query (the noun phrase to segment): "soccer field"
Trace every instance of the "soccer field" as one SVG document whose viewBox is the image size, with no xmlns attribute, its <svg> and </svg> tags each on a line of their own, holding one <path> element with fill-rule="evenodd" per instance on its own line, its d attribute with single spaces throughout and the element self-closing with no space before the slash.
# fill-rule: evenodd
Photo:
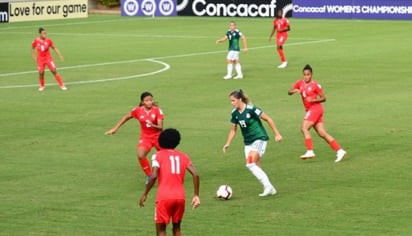
<svg viewBox="0 0 412 236">
<path fill-rule="evenodd" d="M 410 235 L 412 231 L 412 205 L 411 104 L 412 66 L 411 21 L 311 20 L 291 19 L 291 33 L 284 49 L 289 63 L 288 69 L 278 70 L 279 59 L 274 45 L 267 42 L 272 19 L 235 18 L 239 29 L 246 35 L 250 51 L 240 55 L 245 79 L 224 81 L 227 43 L 215 45 L 215 40 L 225 35 L 230 18 L 125 18 L 109 15 L 90 15 L 88 19 L 0 24 L 0 93 L 1 105 L 0 126 L 0 235 L 155 235 L 153 219 L 155 190 L 151 192 L 145 208 L 138 208 L 136 203 L 144 188 L 145 177 L 136 160 L 135 147 L 139 132 L 138 122 L 130 121 L 114 136 L 104 135 L 120 118 L 138 104 L 140 92 L 151 91 L 165 114 L 165 126 L 179 129 L 183 137 L 179 149 L 190 155 L 201 176 L 201 207 L 193 211 L 188 204 L 182 227 L 182 234 L 192 236 L 227 235 L 246 236 L 259 235 Z M 229 121 L 232 108 L 227 94 L 241 87 L 255 103 L 274 119 L 284 138 L 283 143 L 275 143 L 273 133 L 262 165 L 278 191 L 277 195 L 265 198 L 256 196 L 262 191 L 261 185 L 246 168 L 240 131 L 226 154 L 221 153 L 230 127 Z M 323 87 L 327 97 L 325 108 L 325 126 L 349 154 L 342 163 L 334 164 L 335 153 L 313 133 L 316 156 L 314 160 L 302 161 L 298 158 L 305 150 L 300 126 L 304 111 L 299 96 L 288 96 L 287 91 L 301 75 L 303 66 L 308 63 L 314 68 L 314 77 Z M 39 93 L 35 64 L 30 57 L 30 46 L 39 26 L 45 27 L 50 37 L 65 57 L 63 62 L 57 60 L 58 69 L 69 90 L 61 92 L 50 72 L 46 71 L 46 90 Z M 216 199 L 215 192 L 220 184 L 230 184 L 235 195 L 228 202 Z M 192 186 L 189 174 L 186 185 L 189 199 Z"/>
</svg>

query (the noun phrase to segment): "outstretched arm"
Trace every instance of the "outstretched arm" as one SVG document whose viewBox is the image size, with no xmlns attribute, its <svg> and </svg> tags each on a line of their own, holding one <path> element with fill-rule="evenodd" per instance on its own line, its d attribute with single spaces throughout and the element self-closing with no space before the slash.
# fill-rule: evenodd
<svg viewBox="0 0 412 236">
<path fill-rule="evenodd" d="M 143 193 L 139 201 L 139 205 L 140 207 L 144 207 L 144 202 L 146 201 L 147 197 L 147 196 L 154 185 L 156 181 L 158 176 L 158 172 L 159 168 L 157 167 L 152 167 L 152 175 L 151 175 Z"/>
<path fill-rule="evenodd" d="M 246 52 L 248 51 L 248 48 L 246 38 L 243 34 L 241 37 L 241 38 L 243 45 L 244 48 L 243 51 Z"/>
<path fill-rule="evenodd" d="M 291 88 L 288 92 L 288 95 L 292 95 L 296 93 L 300 93 L 300 90 L 295 88 Z"/>
<path fill-rule="evenodd" d="M 216 44 L 224 42 L 229 38 L 226 36 L 225 36 L 221 38 L 217 40 L 216 39 Z"/>
<path fill-rule="evenodd" d="M 62 62 L 64 59 L 63 55 L 61 54 L 57 47 L 53 46 L 52 47 L 52 48 L 59 57 Z"/>
<path fill-rule="evenodd" d="M 275 141 L 277 142 L 281 142 L 283 138 L 277 128 L 275 124 L 275 123 L 271 117 L 270 117 L 265 113 L 263 113 L 260 118 L 268 123 L 270 127 L 274 133 L 275 135 Z"/>
<path fill-rule="evenodd" d="M 196 169 L 193 164 L 190 164 L 187 168 L 187 169 L 191 174 L 193 178 L 194 194 L 193 198 L 191 203 L 193 208 L 196 208 L 200 206 L 200 200 L 199 196 L 200 190 L 200 178 L 198 173 Z"/>
<path fill-rule="evenodd" d="M 122 125 L 132 118 L 133 118 L 133 116 L 129 114 L 126 114 L 117 124 L 116 126 L 109 130 L 104 133 L 107 135 L 114 135 Z"/>
<path fill-rule="evenodd" d="M 231 143 L 235 136 L 237 130 L 237 126 L 236 124 L 232 124 L 231 129 L 230 129 L 226 143 L 223 148 L 223 149 L 224 154 L 229 147 Z"/>
</svg>

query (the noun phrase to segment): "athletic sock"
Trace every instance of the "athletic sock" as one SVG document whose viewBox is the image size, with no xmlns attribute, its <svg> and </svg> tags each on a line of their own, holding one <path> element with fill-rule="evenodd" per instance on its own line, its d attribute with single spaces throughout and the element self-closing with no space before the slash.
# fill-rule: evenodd
<svg viewBox="0 0 412 236">
<path fill-rule="evenodd" d="M 149 176 L 152 174 L 150 164 L 147 158 L 145 157 L 146 158 L 139 159 L 139 163 L 142 169 L 145 173 L 148 177 Z"/>
<path fill-rule="evenodd" d="M 64 84 L 60 75 L 58 74 L 56 74 L 55 78 L 58 83 L 60 87 L 64 86 Z"/>
<path fill-rule="evenodd" d="M 309 151 L 313 151 L 313 142 L 312 138 L 309 138 L 305 139 L 305 145 L 307 150 Z"/>
<path fill-rule="evenodd" d="M 285 54 L 284 53 L 283 49 L 278 48 L 277 50 L 280 57 L 280 59 L 282 63 L 286 62 Z"/>
<path fill-rule="evenodd" d="M 338 152 L 341 148 L 337 141 L 335 140 L 331 140 L 333 141 L 329 142 L 330 147 L 337 152 L 337 150 Z"/>
<path fill-rule="evenodd" d="M 258 180 L 264 187 L 274 186 L 270 183 L 270 181 L 268 177 L 264 171 L 258 166 L 254 163 L 250 163 L 246 165 L 246 166 Z"/>
<path fill-rule="evenodd" d="M 233 64 L 229 63 L 231 64 L 227 64 L 227 74 L 228 76 L 232 76 L 233 68 Z"/>
<path fill-rule="evenodd" d="M 39 78 L 40 87 L 44 87 L 45 85 L 45 79 L 42 77 L 43 78 Z"/>
<path fill-rule="evenodd" d="M 244 74 L 242 72 L 240 63 L 236 63 L 238 64 L 235 64 L 235 68 L 238 76 L 242 76 Z"/>
</svg>

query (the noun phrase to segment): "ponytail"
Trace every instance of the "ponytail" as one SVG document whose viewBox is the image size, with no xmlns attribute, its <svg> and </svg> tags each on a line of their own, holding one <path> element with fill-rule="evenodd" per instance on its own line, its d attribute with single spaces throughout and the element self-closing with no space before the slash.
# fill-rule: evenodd
<svg viewBox="0 0 412 236">
<path fill-rule="evenodd" d="M 232 96 L 236 98 L 237 99 L 241 99 L 244 103 L 248 104 L 250 103 L 250 99 L 245 95 L 242 89 L 237 89 L 239 90 L 236 90 L 230 93 L 229 96 Z"/>
</svg>

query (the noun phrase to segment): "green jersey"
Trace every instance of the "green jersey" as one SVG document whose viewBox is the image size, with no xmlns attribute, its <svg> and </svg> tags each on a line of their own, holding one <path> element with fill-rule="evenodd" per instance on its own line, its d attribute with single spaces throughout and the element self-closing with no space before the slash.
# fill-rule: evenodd
<svg viewBox="0 0 412 236">
<path fill-rule="evenodd" d="M 256 107 L 252 105 L 246 105 L 245 111 L 241 112 L 235 108 L 232 112 L 231 124 L 239 125 L 243 136 L 245 145 L 251 145 L 254 141 L 259 140 L 267 141 L 269 138 L 263 126 L 260 118 L 263 113 L 263 111 Z"/>
<path fill-rule="evenodd" d="M 238 29 L 235 29 L 233 32 L 230 30 L 227 31 L 226 36 L 228 38 L 229 42 L 229 51 L 240 51 L 239 41 L 240 39 L 243 35 Z"/>
</svg>

